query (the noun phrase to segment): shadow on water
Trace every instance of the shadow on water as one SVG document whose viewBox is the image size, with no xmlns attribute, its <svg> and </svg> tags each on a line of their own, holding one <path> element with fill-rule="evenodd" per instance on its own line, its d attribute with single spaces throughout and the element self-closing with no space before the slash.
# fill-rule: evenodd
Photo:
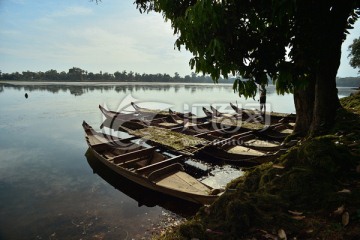
<svg viewBox="0 0 360 240">
<path fill-rule="evenodd" d="M 139 207 L 143 206 L 152 207 L 159 206 L 176 214 L 183 217 L 189 217 L 194 215 L 198 211 L 201 206 L 197 204 L 159 193 L 141 186 L 129 180 L 114 172 L 101 162 L 93 155 L 89 149 L 88 149 L 85 155 L 90 166 L 95 174 L 99 175 L 104 180 L 115 188 L 138 202 Z"/>
</svg>

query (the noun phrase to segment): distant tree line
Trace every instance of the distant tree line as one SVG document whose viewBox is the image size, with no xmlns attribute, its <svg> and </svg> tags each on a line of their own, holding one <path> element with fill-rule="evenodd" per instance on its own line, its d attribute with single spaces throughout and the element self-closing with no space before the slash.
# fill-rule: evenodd
<svg viewBox="0 0 360 240">
<path fill-rule="evenodd" d="M 337 78 L 336 80 L 337 86 L 342 87 L 360 87 L 360 77 L 346 77 L 344 78 Z"/>
<path fill-rule="evenodd" d="M 48 71 L 44 72 L 38 71 L 40 72 L 24 71 L 21 73 L 17 72 L 11 73 L 2 73 L 0 70 L 0 80 L 13 81 L 39 81 L 80 82 L 93 82 L 102 81 L 111 82 L 161 82 L 202 83 L 213 83 L 213 79 L 209 76 L 199 75 L 193 73 L 182 78 L 176 71 L 173 77 L 168 74 L 147 74 L 145 73 L 141 74 L 130 71 L 131 72 L 123 71 L 121 72 L 117 71 L 113 73 L 104 72 L 96 73 L 89 72 L 76 67 L 72 67 L 68 72 L 62 71 L 63 72 L 58 72 L 52 69 Z M 227 83 L 231 81 L 223 81 Z M 224 79 L 220 79 L 220 81 Z"/>
<path fill-rule="evenodd" d="M 112 74 L 107 72 L 94 73 L 74 67 L 67 72 L 64 71 L 60 72 L 52 69 L 45 72 L 40 72 L 24 71 L 21 73 L 17 72 L 11 73 L 2 73 L 0 69 L 0 80 L 9 81 L 42 81 L 47 82 L 47 81 L 70 82 L 154 82 L 185 83 L 213 83 L 211 76 L 198 75 L 195 73 L 181 77 L 176 71 L 173 77 L 168 74 L 148 74 L 144 73 L 142 74 L 124 71 L 121 72 L 117 71 Z M 360 87 L 360 77 L 348 77 L 344 78 L 336 78 L 337 86 L 344 87 Z M 233 83 L 234 78 L 226 79 L 219 78 L 219 83 Z"/>
<path fill-rule="evenodd" d="M 83 94 L 95 91 L 114 91 L 118 93 L 125 93 L 136 91 L 143 91 L 154 90 L 158 92 L 165 92 L 174 91 L 176 94 L 178 91 L 183 89 L 192 93 L 195 93 L 204 88 L 200 88 L 195 84 L 187 84 L 183 86 L 179 84 L 180 85 L 163 84 L 159 85 L 150 83 L 138 84 L 119 84 L 121 85 L 113 84 L 97 84 L 93 85 L 84 83 L 84 84 L 33 84 L 30 81 L 28 84 L 26 83 L 20 85 L 9 83 L 0 83 L 0 93 L 4 91 L 5 88 L 16 89 L 14 90 L 24 91 L 30 94 L 31 92 L 36 91 L 45 91 L 53 93 L 64 92 L 68 92 L 75 96 L 79 96 Z M 218 86 L 219 88 L 224 90 L 229 88 L 231 86 Z"/>
</svg>

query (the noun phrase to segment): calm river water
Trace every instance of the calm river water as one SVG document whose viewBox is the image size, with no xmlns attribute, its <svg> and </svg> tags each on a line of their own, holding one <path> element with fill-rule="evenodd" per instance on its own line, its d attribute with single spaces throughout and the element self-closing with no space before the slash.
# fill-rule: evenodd
<svg viewBox="0 0 360 240">
<path fill-rule="evenodd" d="M 132 110 L 128 105 L 131 101 L 137 101 L 140 106 L 162 108 L 170 107 L 178 111 L 191 111 L 201 116 L 200 107 L 212 104 L 223 111 L 230 111 L 229 102 L 238 103 L 241 107 L 258 108 L 257 98 L 245 100 L 234 94 L 230 85 L 134 84 L 73 83 L 69 84 L 50 83 L 46 84 L 32 83 L 0 83 L 0 239 L 146 239 L 158 230 L 187 216 L 194 214 L 198 206 L 163 196 L 139 187 L 114 174 L 100 164 L 88 154 L 81 123 L 84 119 L 98 130 L 103 119 L 97 105 L 105 105 L 111 110 L 123 109 Z M 235 169 L 228 166 L 223 166 L 214 170 L 211 175 L 202 179 L 210 185 L 223 186 L 233 178 L 242 174 L 241 170 Z M 269 86 L 268 97 L 268 110 L 293 113 L 294 107 L 291 95 L 277 96 L 273 88 Z M 352 90 L 348 88 L 339 89 L 339 96 L 348 96 Z"/>
</svg>

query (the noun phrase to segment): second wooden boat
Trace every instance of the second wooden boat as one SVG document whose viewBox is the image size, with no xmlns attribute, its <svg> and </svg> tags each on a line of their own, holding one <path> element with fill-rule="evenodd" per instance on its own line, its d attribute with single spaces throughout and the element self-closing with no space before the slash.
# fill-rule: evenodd
<svg viewBox="0 0 360 240">
<path fill-rule="evenodd" d="M 170 128 L 179 127 L 183 125 L 174 120 L 170 115 L 164 116 L 160 115 L 156 115 L 142 112 L 128 113 L 123 113 L 112 111 L 110 111 L 99 105 L 99 108 L 105 117 L 105 121 L 102 123 L 101 128 L 104 126 L 115 130 L 119 130 L 123 126 L 132 129 L 142 128 L 142 125 L 147 126 L 157 126 L 165 128 Z"/>
<path fill-rule="evenodd" d="M 294 114 L 290 114 L 274 112 L 266 112 L 265 117 L 269 118 L 271 123 L 273 123 L 271 124 L 281 122 L 294 123 L 296 120 L 296 115 Z M 244 109 L 240 108 L 232 103 L 230 103 L 231 108 L 238 114 L 241 115 L 244 120 L 253 119 L 255 115 L 256 116 L 262 116 L 263 114 L 259 113 L 261 112 L 256 110 Z"/>
</svg>

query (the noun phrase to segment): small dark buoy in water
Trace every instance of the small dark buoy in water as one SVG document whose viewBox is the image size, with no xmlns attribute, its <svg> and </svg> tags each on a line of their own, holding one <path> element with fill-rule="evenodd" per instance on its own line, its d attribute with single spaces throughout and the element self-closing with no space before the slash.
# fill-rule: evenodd
<svg viewBox="0 0 360 240">
<path fill-rule="evenodd" d="M 28 94 L 26 92 L 25 94 L 25 98 L 28 98 Z"/>
</svg>

